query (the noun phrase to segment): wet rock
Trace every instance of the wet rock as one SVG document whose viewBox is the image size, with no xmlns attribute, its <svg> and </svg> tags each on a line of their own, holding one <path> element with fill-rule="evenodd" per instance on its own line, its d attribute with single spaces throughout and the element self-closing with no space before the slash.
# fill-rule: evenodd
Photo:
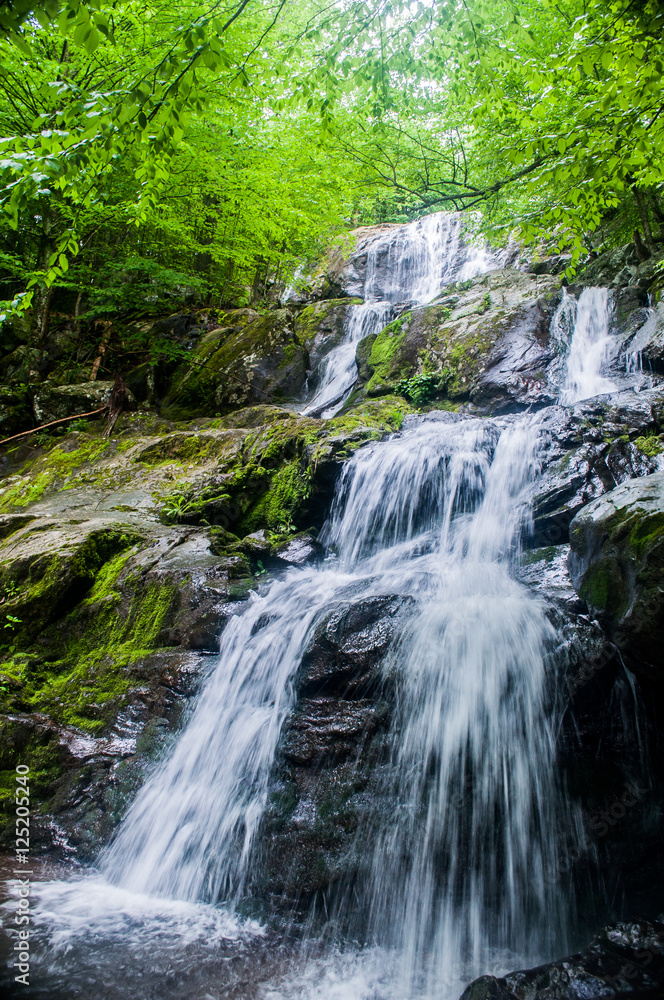
<svg viewBox="0 0 664 1000">
<path fill-rule="evenodd" d="M 363 297 L 365 285 L 367 262 L 370 251 L 378 251 L 375 267 L 376 272 L 374 298 L 387 297 L 379 293 L 392 285 L 393 279 L 389 262 L 390 247 L 395 238 L 404 232 L 405 226 L 397 224 L 385 224 L 369 227 L 361 227 L 351 232 L 346 240 L 340 243 L 331 254 L 325 266 L 325 271 L 328 282 L 334 287 L 343 288 L 346 295 Z"/>
<path fill-rule="evenodd" d="M 321 547 L 310 532 L 302 532 L 291 538 L 275 544 L 272 548 L 271 556 L 280 563 L 292 566 L 301 566 L 315 558 L 322 552 Z"/>
<path fill-rule="evenodd" d="M 611 635 L 635 670 L 647 673 L 657 671 L 661 665 L 661 650 L 664 632 L 664 471 L 643 478 L 628 481 L 582 509 L 570 526 L 571 555 L 570 572 L 578 593 L 603 619 Z"/>
<path fill-rule="evenodd" d="M 541 406 L 553 402 L 545 370 L 555 356 L 548 343 L 549 324 L 557 302 L 559 280 L 549 276 L 539 276 L 502 268 L 468 281 L 448 286 L 440 298 L 429 305 L 405 312 L 378 334 L 364 363 L 367 372 L 372 373 L 365 389 L 369 396 L 386 394 L 400 381 L 424 374 L 439 381 L 438 395 L 454 400 L 471 400 L 480 412 L 504 412 L 534 404 Z"/>
<path fill-rule="evenodd" d="M 345 334 L 349 306 L 362 303 L 362 298 L 320 300 L 307 306 L 298 313 L 294 321 L 294 334 L 308 352 L 308 367 L 311 372 L 315 373 L 320 363 L 332 349 L 340 343 Z M 316 388 L 316 376 L 312 374 L 309 379 L 308 388 L 310 392 Z"/>
<path fill-rule="evenodd" d="M 652 372 L 658 375 L 664 374 L 664 302 L 660 301 L 654 309 L 636 309 L 629 315 L 629 322 L 624 331 L 624 342 L 622 348 L 622 355 L 629 354 L 639 359 L 640 365 L 644 371 Z"/>
<path fill-rule="evenodd" d="M 625 391 L 580 402 L 571 407 L 552 407 L 542 412 L 541 421 L 545 444 L 542 456 L 543 472 L 535 487 L 534 498 L 534 531 L 532 545 L 560 544 L 568 540 L 570 523 L 577 512 L 586 504 L 628 479 L 651 474 L 658 466 L 659 445 L 657 435 L 662 425 L 664 395 L 658 389 L 638 393 Z"/>
<path fill-rule="evenodd" d="M 595 937 L 584 951 L 559 961 L 528 970 L 511 973 L 503 977 L 483 976 L 471 983 L 462 994 L 462 1000 L 592 1000 L 609 997 L 659 995 L 664 987 L 664 923 L 640 921 L 619 923 L 605 928 Z"/>
<path fill-rule="evenodd" d="M 294 714 L 288 725 L 287 733 L 281 745 L 281 750 L 287 762 L 301 766 L 310 765 L 330 757 L 337 760 L 352 754 L 359 755 L 364 741 L 374 733 L 384 713 L 371 700 L 363 699 L 349 701 L 328 697 L 319 697 L 312 699 L 301 699 Z M 334 761 L 327 760 L 328 767 Z"/>
<path fill-rule="evenodd" d="M 316 625 L 296 679 L 298 689 L 305 695 L 334 692 L 346 697 L 365 694 L 377 684 L 380 664 L 403 624 L 413 602 L 402 597 L 372 597 L 358 604 L 351 603 L 340 605 L 330 610 Z"/>
<path fill-rule="evenodd" d="M 358 377 L 361 382 L 366 382 L 371 378 L 373 371 L 370 362 L 371 353 L 377 334 L 370 334 L 359 342 L 356 349 L 356 361 L 358 372 Z"/>
</svg>

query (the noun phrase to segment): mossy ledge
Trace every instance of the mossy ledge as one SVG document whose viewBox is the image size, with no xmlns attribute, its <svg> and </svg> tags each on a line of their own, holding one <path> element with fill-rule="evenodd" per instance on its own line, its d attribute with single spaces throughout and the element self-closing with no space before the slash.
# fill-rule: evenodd
<svg viewBox="0 0 664 1000">
<path fill-rule="evenodd" d="M 398 429 L 412 407 L 403 399 L 358 400 L 331 421 L 313 420 L 272 404 L 247 407 L 222 417 L 173 422 L 143 411 L 124 415 L 110 441 L 94 423 L 53 440 L 19 442 L 8 454 L 8 475 L 0 487 L 0 626 L 0 700 L 3 749 L 0 760 L 0 799 L 9 806 L 11 770 L 18 756 L 34 774 L 35 805 L 48 811 L 68 799 L 71 782 L 84 782 L 85 774 L 97 774 L 120 715 L 139 719 L 139 729 L 176 710 L 178 699 L 202 670 L 202 654 L 216 650 L 228 604 L 243 600 L 283 561 L 281 554 L 294 538 L 315 552 L 315 529 L 324 521 L 341 465 L 359 447 Z M 77 744 L 88 748 L 80 760 L 70 749 Z"/>
</svg>

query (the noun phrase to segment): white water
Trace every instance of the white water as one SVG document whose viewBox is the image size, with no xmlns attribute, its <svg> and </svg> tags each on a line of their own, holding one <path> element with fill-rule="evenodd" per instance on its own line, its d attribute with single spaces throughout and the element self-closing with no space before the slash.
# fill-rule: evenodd
<svg viewBox="0 0 664 1000">
<path fill-rule="evenodd" d="M 211 988 L 165 995 L 260 997 L 264 1000 L 455 1000 L 474 976 L 532 965 L 566 952 L 572 900 L 557 864 L 579 823 L 556 779 L 554 752 L 556 714 L 547 677 L 548 655 L 556 637 L 541 603 L 513 575 L 530 518 L 529 495 L 538 473 L 538 422 L 532 415 L 481 420 L 441 412 L 407 420 L 401 433 L 361 448 L 346 465 L 322 540 L 330 555 L 322 564 L 289 571 L 226 626 L 219 659 L 172 751 L 139 792 L 94 877 L 36 887 L 33 910 L 47 962 L 68 974 L 80 961 L 90 983 L 105 960 L 107 981 L 129 938 L 131 955 L 147 962 L 153 950 L 158 976 L 178 963 L 178 941 L 199 951 L 210 966 Z M 397 700 L 380 809 L 367 814 L 357 833 L 357 851 L 367 860 L 366 875 L 347 887 L 363 923 L 347 931 L 361 946 L 310 941 L 298 957 L 271 949 L 277 968 L 262 977 L 258 964 L 233 994 L 216 991 L 216 948 L 261 948 L 261 928 L 236 916 L 236 906 L 249 889 L 257 860 L 254 848 L 267 802 L 271 772 L 283 728 L 295 702 L 298 669 L 317 619 L 338 602 L 358 602 L 380 595 L 403 596 L 414 603 L 410 616 L 382 666 L 396 684 Z M 568 347 L 565 402 L 605 391 L 609 307 L 607 293 L 590 288 L 576 302 L 566 295 L 555 317 L 559 338 Z M 96 993 L 101 998 L 158 996 L 140 992 Z M 91 972 L 80 957 L 96 947 L 99 957 Z M 331 919 L 343 928 L 343 911 Z"/>
<path fill-rule="evenodd" d="M 456 280 L 466 280 L 489 269 L 492 259 L 487 250 L 464 245 L 461 219 L 458 215 L 440 212 L 432 214 L 412 223 L 387 232 L 368 246 L 363 292 L 364 304 L 348 306 L 345 333 L 342 343 L 332 349 L 323 361 L 316 392 L 303 411 L 304 415 L 331 417 L 340 409 L 357 379 L 355 355 L 357 345 L 363 338 L 380 332 L 394 316 L 394 307 L 397 303 L 423 305 L 435 299 L 444 285 Z"/>
<path fill-rule="evenodd" d="M 563 297 L 552 322 L 551 333 L 561 344 L 566 352 L 565 374 L 560 399 L 564 405 L 570 405 L 578 401 L 614 391 L 618 388 L 617 384 L 601 373 L 618 347 L 610 333 L 611 306 L 608 289 L 599 287 L 591 287 L 583 290 L 577 301 L 563 289 Z"/>
<path fill-rule="evenodd" d="M 643 370 L 642 357 L 642 351 L 649 343 L 653 335 L 657 329 L 661 321 L 661 310 L 656 308 L 649 309 L 647 318 L 645 322 L 639 329 L 631 341 L 625 356 L 625 366 L 627 374 L 635 374 L 639 373 Z"/>
<path fill-rule="evenodd" d="M 529 517 L 528 492 L 537 471 L 537 428 L 534 418 L 472 419 L 441 413 L 410 420 L 400 434 L 361 449 L 346 466 L 323 541 L 338 555 L 319 566 L 291 570 L 228 625 L 222 639 L 220 659 L 174 749 L 141 790 L 100 865 L 112 910 L 118 898 L 140 925 L 147 898 L 180 899 L 185 930 L 199 902 L 235 901 L 245 893 L 255 838 L 267 800 L 270 771 L 282 727 L 294 702 L 294 680 L 314 620 L 338 601 L 361 601 L 379 594 L 415 597 L 416 609 L 384 667 L 399 683 L 393 759 L 384 793 L 394 821 L 359 831 L 360 843 L 373 854 L 368 881 L 353 888 L 362 899 L 368 948 L 354 957 L 333 952 L 313 963 L 319 971 L 308 993 L 311 965 L 273 981 L 265 997 L 323 997 L 316 984 L 330 980 L 330 998 L 456 997 L 463 982 L 498 966 L 515 968 L 565 950 L 566 888 L 554 873 L 559 829 L 571 825 L 567 803 L 555 782 L 553 752 L 553 716 L 546 685 L 547 649 L 554 635 L 542 605 L 509 574 Z M 37 900 L 36 913 L 65 955 L 84 929 L 70 918 L 77 898 L 102 937 L 119 923 L 99 916 L 100 880 L 84 880 L 71 886 L 50 885 Z M 60 938 L 53 934 L 53 922 L 63 925 Z"/>
</svg>

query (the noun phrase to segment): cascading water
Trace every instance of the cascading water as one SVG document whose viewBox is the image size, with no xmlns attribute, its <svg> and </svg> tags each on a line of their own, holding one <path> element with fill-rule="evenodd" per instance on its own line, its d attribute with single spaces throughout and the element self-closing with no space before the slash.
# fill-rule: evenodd
<svg viewBox="0 0 664 1000">
<path fill-rule="evenodd" d="M 441 412 L 406 419 L 401 432 L 363 447 L 345 465 L 328 522 L 320 537 L 328 557 L 318 565 L 289 570 L 228 623 L 222 637 L 219 661 L 202 688 L 188 722 L 172 750 L 141 789 L 100 864 L 101 875 L 73 883 L 51 883 L 36 891 L 35 914 L 46 928 L 48 962 L 57 955 L 64 976 L 77 951 L 71 941 L 100 937 L 109 956 L 122 954 L 126 939 L 144 935 L 143 953 L 166 954 L 161 966 L 171 969 L 180 941 L 209 942 L 208 962 L 218 962 L 219 940 L 229 949 L 248 934 L 259 949 L 260 930 L 235 916 L 260 859 L 255 848 L 268 800 L 270 778 L 283 728 L 296 701 L 298 671 L 316 622 L 336 604 L 360 604 L 377 596 L 404 597 L 409 617 L 382 665 L 396 692 L 390 758 L 383 770 L 381 805 L 368 809 L 357 833 L 357 853 L 366 859 L 353 883 L 339 890 L 337 907 L 352 895 L 354 916 L 332 913 L 333 926 L 355 943 L 337 950 L 323 943 L 290 964 L 288 954 L 272 947 L 278 965 L 266 984 L 219 995 L 268 1000 L 455 1000 L 464 984 L 478 974 L 517 968 L 566 952 L 571 897 L 557 864 L 579 829 L 579 820 L 557 778 L 554 750 L 557 708 L 547 670 L 555 633 L 542 602 L 515 578 L 522 534 L 530 529 L 529 498 L 539 467 L 539 418 L 528 414 L 486 420 Z M 600 372 L 606 357 L 609 305 L 606 291 L 588 288 L 577 303 L 566 294 L 551 328 L 568 347 L 565 402 L 614 387 Z M 407 289 L 435 295 L 440 282 L 416 285 L 411 264 L 394 278 L 395 300 Z M 442 218 L 435 239 L 456 239 L 454 226 Z M 357 307 L 357 316 L 378 315 L 385 300 Z M 139 991 L 98 995 L 145 998 Z M 366 288 L 378 290 L 376 272 Z"/>
<path fill-rule="evenodd" d="M 615 391 L 617 387 L 616 383 L 603 375 L 602 370 L 617 347 L 609 332 L 611 305 L 608 289 L 599 287 L 591 287 L 583 290 L 577 301 L 563 289 L 563 297 L 552 322 L 551 333 L 566 350 L 566 363 L 564 381 L 561 392 L 561 402 L 566 405 L 604 393 Z"/>
<path fill-rule="evenodd" d="M 269 778 L 282 726 L 294 702 L 294 680 L 315 618 L 339 601 L 363 602 L 376 595 L 403 595 L 416 603 L 410 622 L 389 655 L 384 668 L 399 682 L 393 758 L 384 792 L 395 820 L 359 831 L 362 844 L 373 844 L 369 878 L 353 888 L 368 915 L 365 944 L 382 948 L 381 975 L 390 967 L 392 985 L 382 984 L 376 998 L 455 997 L 464 981 L 501 964 L 496 951 L 509 949 L 512 963 L 543 959 L 564 947 L 566 891 L 554 873 L 559 829 L 570 825 L 567 802 L 555 780 L 552 706 L 546 684 L 547 649 L 554 634 L 541 604 L 509 574 L 528 518 L 528 491 L 537 472 L 537 426 L 534 417 L 481 420 L 440 413 L 409 419 L 401 433 L 359 450 L 346 466 L 322 541 L 335 556 L 318 566 L 290 571 L 226 627 L 219 659 L 175 748 L 141 790 L 100 865 L 111 902 L 119 892 L 231 905 L 245 890 L 253 843 L 266 805 Z M 44 891 L 44 906 L 66 924 L 75 906 L 70 885 L 58 902 L 57 886 Z M 319 988 L 281 980 L 266 997 L 320 997 Z M 347 984 L 343 998 L 367 995 Z M 93 886 L 96 904 L 103 893 L 98 881 Z"/>
<path fill-rule="evenodd" d="M 303 415 L 331 417 L 341 408 L 357 378 L 355 358 L 356 346 L 364 337 L 379 333 L 393 317 L 395 305 L 401 303 L 426 304 L 436 297 L 444 285 L 457 279 L 465 280 L 490 268 L 492 258 L 486 249 L 465 246 L 460 216 L 450 213 L 435 213 L 374 240 L 368 248 L 363 290 L 364 304 L 348 306 L 344 340 L 323 359 L 317 390 L 303 411 Z"/>
<path fill-rule="evenodd" d="M 569 807 L 556 785 L 551 710 L 546 682 L 546 650 L 555 635 L 542 606 L 510 577 L 510 563 L 518 557 L 520 532 L 528 520 L 528 491 L 537 470 L 535 423 L 521 419 L 505 426 L 473 420 L 439 427 L 425 422 L 389 446 L 359 456 L 346 473 L 352 480 L 338 534 L 351 511 L 362 530 L 336 542 L 348 557 L 357 557 L 380 526 L 381 540 L 396 544 L 399 538 L 422 538 L 413 509 L 404 508 L 400 479 L 405 470 L 404 486 L 415 479 L 412 466 L 439 469 L 440 478 L 425 504 L 430 545 L 422 604 L 391 655 L 387 668 L 399 678 L 399 703 L 392 776 L 385 791 L 387 800 L 396 804 L 393 822 L 375 832 L 374 856 L 367 904 L 374 941 L 396 949 L 399 996 L 442 996 L 464 972 L 467 980 L 490 966 L 495 951 L 515 950 L 521 960 L 535 960 L 563 946 L 567 912 L 565 894 L 554 878 L 559 828 L 573 826 Z M 385 500 L 378 506 L 367 502 L 368 483 Z"/>
</svg>

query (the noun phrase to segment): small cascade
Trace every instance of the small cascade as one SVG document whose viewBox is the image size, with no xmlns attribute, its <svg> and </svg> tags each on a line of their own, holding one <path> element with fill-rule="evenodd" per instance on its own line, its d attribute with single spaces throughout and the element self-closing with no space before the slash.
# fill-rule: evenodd
<svg viewBox="0 0 664 1000">
<path fill-rule="evenodd" d="M 627 374 L 635 374 L 639 373 L 643 370 L 642 355 L 642 350 L 648 345 L 660 322 L 660 315 L 656 309 L 652 308 L 648 310 L 648 315 L 644 324 L 640 327 L 630 343 L 625 355 L 625 369 Z"/>
<path fill-rule="evenodd" d="M 357 344 L 367 336 L 378 333 L 391 319 L 393 310 L 390 301 L 371 302 L 347 307 L 347 316 L 344 340 L 323 359 L 320 386 L 312 400 L 302 412 L 305 415 L 328 418 L 334 415 L 342 405 L 357 379 L 356 354 Z"/>
<path fill-rule="evenodd" d="M 552 320 L 551 334 L 561 345 L 566 355 L 566 363 L 560 401 L 566 405 L 601 394 L 615 391 L 618 387 L 616 383 L 602 374 L 603 369 L 615 352 L 616 344 L 609 331 L 610 326 L 611 304 L 608 289 L 601 287 L 590 287 L 583 290 L 577 302 L 567 291 L 563 289 L 563 298 Z"/>
<path fill-rule="evenodd" d="M 304 415 L 329 418 L 341 408 L 357 378 L 355 355 L 357 343 L 369 335 L 379 333 L 394 316 L 394 307 L 398 304 L 423 305 L 435 299 L 444 285 L 458 279 L 466 280 L 492 267 L 493 258 L 485 248 L 468 247 L 464 242 L 461 218 L 457 214 L 440 212 L 429 215 L 413 223 L 395 228 L 372 242 L 368 249 L 363 288 L 364 305 L 348 306 L 345 333 L 342 343 L 332 349 L 322 363 L 318 387 L 312 399 L 302 411 Z"/>
</svg>

